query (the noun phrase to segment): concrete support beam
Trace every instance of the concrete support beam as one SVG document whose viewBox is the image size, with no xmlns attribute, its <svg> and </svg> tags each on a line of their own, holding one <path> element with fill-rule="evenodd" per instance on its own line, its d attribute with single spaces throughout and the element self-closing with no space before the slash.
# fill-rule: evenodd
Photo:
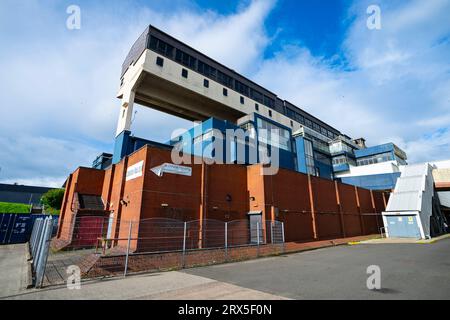
<svg viewBox="0 0 450 320">
<path fill-rule="evenodd" d="M 116 133 L 116 138 L 121 133 L 126 130 L 130 131 L 131 129 L 131 125 L 135 95 L 134 91 L 127 91 L 123 94 L 120 112 L 118 121 Z"/>
</svg>

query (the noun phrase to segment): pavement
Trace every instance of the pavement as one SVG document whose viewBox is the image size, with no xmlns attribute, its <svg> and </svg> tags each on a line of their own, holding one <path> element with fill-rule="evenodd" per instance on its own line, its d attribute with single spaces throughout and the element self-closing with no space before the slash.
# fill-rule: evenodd
<svg viewBox="0 0 450 320">
<path fill-rule="evenodd" d="M 282 300 L 286 298 L 255 290 L 194 275 L 173 271 L 174 272 L 155 273 L 129 276 L 125 278 L 112 278 L 82 282 L 80 289 L 75 289 L 69 290 L 65 285 L 48 287 L 43 289 L 30 289 L 11 295 L 3 295 L 0 299 L 17 300 L 124 300 L 162 300 L 166 299 L 175 300 L 202 300 L 207 299 L 212 300 L 216 299 L 225 300 Z"/>
<path fill-rule="evenodd" d="M 27 244 L 16 244 L 12 245 L 4 245 L 0 246 L 0 297 L 18 294 L 26 289 L 27 285 L 28 272 L 27 259 L 27 251 L 28 249 Z"/>
<path fill-rule="evenodd" d="M 371 239 L 360 241 L 355 241 L 350 244 L 393 244 L 397 243 L 412 244 L 431 244 L 441 240 L 448 239 L 450 238 L 450 234 L 447 234 L 429 239 L 425 239 L 403 238 L 383 238 Z"/>
<path fill-rule="evenodd" d="M 0 274 L 0 299 L 28 299 L 32 300 L 53 299 L 82 299 L 86 300 L 103 299 L 173 299 L 200 300 L 209 299 L 234 300 L 249 299 L 262 300 L 287 299 L 450 299 L 450 238 L 426 245 L 397 243 L 391 244 L 362 244 L 350 246 L 337 246 L 268 258 L 177 271 L 134 275 L 123 278 L 107 278 L 87 281 L 83 281 L 80 289 L 69 290 L 65 285 L 48 287 L 43 289 L 24 289 L 23 280 L 26 273 L 26 251 L 24 245 L 0 246 L 0 270 L 11 270 Z M 379 266 L 381 271 L 381 290 L 369 290 L 366 285 L 368 277 L 367 268 L 372 265 Z"/>
</svg>

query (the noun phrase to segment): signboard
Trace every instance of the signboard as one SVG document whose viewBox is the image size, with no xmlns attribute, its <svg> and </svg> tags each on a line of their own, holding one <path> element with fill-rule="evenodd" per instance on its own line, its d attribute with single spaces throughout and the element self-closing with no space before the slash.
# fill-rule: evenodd
<svg viewBox="0 0 450 320">
<path fill-rule="evenodd" d="M 192 176 L 192 169 L 191 167 L 172 164 L 168 163 L 165 163 L 161 165 L 153 168 L 150 170 L 160 177 L 163 176 L 164 173 L 168 173 L 186 176 Z"/>
<path fill-rule="evenodd" d="M 126 177 L 126 181 L 128 181 L 142 176 L 143 170 L 144 161 L 143 160 L 127 168 Z"/>
</svg>

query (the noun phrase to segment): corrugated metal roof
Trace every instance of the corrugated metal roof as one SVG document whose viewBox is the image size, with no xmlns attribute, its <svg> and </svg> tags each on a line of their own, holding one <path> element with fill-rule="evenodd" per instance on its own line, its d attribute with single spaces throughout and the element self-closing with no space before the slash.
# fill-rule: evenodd
<svg viewBox="0 0 450 320">
<path fill-rule="evenodd" d="M 387 206 L 386 211 L 420 211 L 421 209 L 421 195 L 422 191 L 407 191 L 405 192 L 399 192 L 392 195 Z"/>
</svg>

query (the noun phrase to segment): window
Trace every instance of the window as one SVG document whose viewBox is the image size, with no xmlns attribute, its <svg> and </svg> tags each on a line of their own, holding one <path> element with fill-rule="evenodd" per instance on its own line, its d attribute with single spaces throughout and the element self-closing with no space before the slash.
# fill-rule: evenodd
<svg viewBox="0 0 450 320">
<path fill-rule="evenodd" d="M 244 97 L 241 96 L 240 99 L 240 103 L 243 104 L 245 103 Z"/>
<path fill-rule="evenodd" d="M 272 117 L 272 112 L 273 111 L 269 110 L 269 116 Z"/>
<path fill-rule="evenodd" d="M 312 146 L 312 142 L 306 139 L 304 141 L 305 153 L 305 157 L 307 170 L 307 174 L 314 175 L 316 174 L 315 170 L 314 155 Z"/>
<path fill-rule="evenodd" d="M 214 68 L 201 61 L 198 61 L 198 72 L 214 80 L 216 77 L 217 70 Z"/>
<path fill-rule="evenodd" d="M 151 36 L 150 43 L 150 49 L 151 49 L 165 56 L 169 57 L 173 57 L 173 55 L 174 47 L 168 44 L 163 41 L 158 39 L 153 36 Z"/>
<path fill-rule="evenodd" d="M 156 62 L 157 65 L 161 67 L 163 67 L 164 63 L 164 59 L 160 57 L 157 57 Z"/>
<path fill-rule="evenodd" d="M 188 78 L 188 70 L 183 68 L 182 71 L 182 77 L 187 78 Z"/>
<path fill-rule="evenodd" d="M 182 51 L 178 49 L 177 48 L 176 53 L 175 60 L 180 63 L 190 68 L 195 69 L 196 61 L 196 59 L 188 54 L 187 54 Z"/>
<path fill-rule="evenodd" d="M 223 88 L 223 94 L 224 96 L 228 96 L 228 92 L 226 88 Z"/>
<path fill-rule="evenodd" d="M 263 94 L 262 94 L 259 92 L 253 89 L 250 89 L 250 96 L 252 99 L 261 103 L 263 103 Z"/>
<path fill-rule="evenodd" d="M 256 102 L 255 106 L 255 110 L 258 111 L 259 111 L 259 106 Z"/>
<path fill-rule="evenodd" d="M 247 96 L 249 95 L 249 87 L 240 82 L 236 80 L 235 81 L 235 90 L 242 94 L 243 94 Z"/>
<path fill-rule="evenodd" d="M 305 119 L 305 125 L 310 128 L 312 128 L 313 124 L 312 126 L 312 121 L 308 120 L 310 119 Z"/>
<path fill-rule="evenodd" d="M 205 86 L 203 87 L 209 88 L 209 81 L 210 80 L 204 79 L 203 85 Z"/>
<path fill-rule="evenodd" d="M 287 117 L 294 119 L 296 116 L 296 115 L 295 111 L 291 110 L 293 109 L 287 108 L 286 111 Z"/>
<path fill-rule="evenodd" d="M 313 123 L 313 128 L 316 132 L 320 133 L 320 127 L 317 123 Z"/>
<path fill-rule="evenodd" d="M 270 122 L 264 120 L 260 118 L 257 119 L 258 135 L 258 141 L 264 144 L 270 145 L 284 150 L 291 151 L 291 147 L 290 138 L 291 138 L 290 131 L 276 125 Z"/>
<path fill-rule="evenodd" d="M 357 164 L 360 166 L 385 162 L 393 160 L 392 155 L 390 152 L 386 152 L 388 153 L 384 153 L 370 156 L 360 158 L 357 160 Z"/>
<path fill-rule="evenodd" d="M 264 97 L 264 104 L 269 107 L 272 108 L 276 107 L 275 106 L 275 100 L 269 97 L 265 96 Z"/>
<path fill-rule="evenodd" d="M 217 71 L 217 81 L 222 84 L 232 89 L 233 79 L 222 72 L 221 71 Z"/>
<path fill-rule="evenodd" d="M 292 128 L 294 125 L 294 123 L 291 119 L 290 124 Z"/>
</svg>

